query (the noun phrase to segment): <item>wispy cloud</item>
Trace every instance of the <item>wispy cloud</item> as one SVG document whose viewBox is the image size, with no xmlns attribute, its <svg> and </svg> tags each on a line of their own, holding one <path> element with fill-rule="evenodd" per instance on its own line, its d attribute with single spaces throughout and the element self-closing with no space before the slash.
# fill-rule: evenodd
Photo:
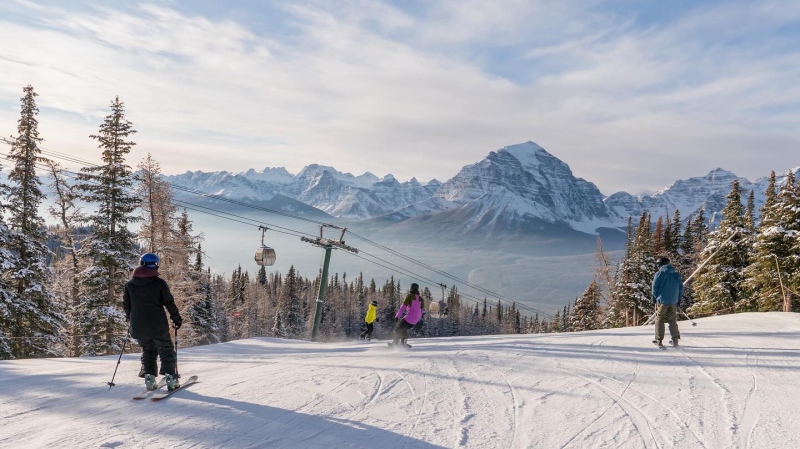
<svg viewBox="0 0 800 449">
<path fill-rule="evenodd" d="M 489 150 L 532 139 L 569 164 L 577 175 L 594 182 L 604 191 L 658 189 L 680 177 L 699 176 L 718 165 L 750 178 L 797 165 L 800 60 L 797 28 L 800 10 L 774 2 L 693 3 L 690 9 L 664 11 L 617 7 L 618 3 L 509 1 L 500 6 L 480 1 L 399 3 L 354 0 L 343 2 L 285 2 L 270 10 L 208 12 L 190 2 L 143 3 L 121 7 L 101 1 L 76 5 L 15 2 L 0 19 L 0 132 L 14 132 L 22 86 L 32 83 L 40 94 L 41 125 L 46 147 L 79 152 L 86 159 L 97 159 L 87 135 L 95 132 L 110 100 L 119 95 L 138 131 L 135 158 L 152 151 L 168 173 L 191 169 L 234 170 L 282 165 L 295 172 L 309 163 L 321 163 L 358 174 L 364 171 L 422 180 L 451 177 L 461 166 L 480 160 Z M 651 2 L 642 8 L 667 8 L 663 2 Z"/>
</svg>

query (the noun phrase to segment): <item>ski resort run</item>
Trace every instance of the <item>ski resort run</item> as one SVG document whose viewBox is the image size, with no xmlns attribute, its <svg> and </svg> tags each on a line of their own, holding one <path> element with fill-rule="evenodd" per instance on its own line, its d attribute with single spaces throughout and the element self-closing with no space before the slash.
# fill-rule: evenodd
<svg viewBox="0 0 800 449">
<path fill-rule="evenodd" d="M 795 385 L 800 373 L 800 314 L 777 313 L 749 313 L 698 319 L 695 328 L 682 321 L 682 347 L 661 350 L 651 344 L 653 326 L 557 334 L 412 339 L 413 350 L 390 350 L 384 341 L 327 343 L 259 338 L 179 350 L 179 368 L 185 379 L 197 374 L 197 382 L 158 402 L 131 399 L 141 390 L 138 354 L 124 354 L 113 388 L 107 385 L 118 359 L 113 356 L 0 361 L 0 448 L 383 448 L 707 448 L 800 448 L 800 390 Z"/>
</svg>

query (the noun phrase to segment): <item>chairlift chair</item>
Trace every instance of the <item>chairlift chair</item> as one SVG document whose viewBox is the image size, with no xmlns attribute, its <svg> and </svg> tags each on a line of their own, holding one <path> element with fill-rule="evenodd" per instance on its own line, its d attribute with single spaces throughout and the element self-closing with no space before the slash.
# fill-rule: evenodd
<svg viewBox="0 0 800 449">
<path fill-rule="evenodd" d="M 265 245 L 264 242 L 264 234 L 268 228 L 260 226 L 259 227 L 262 231 L 262 243 L 261 247 L 256 250 L 254 258 L 255 262 L 260 266 L 271 266 L 275 264 L 276 258 L 276 254 L 274 249 Z"/>
</svg>

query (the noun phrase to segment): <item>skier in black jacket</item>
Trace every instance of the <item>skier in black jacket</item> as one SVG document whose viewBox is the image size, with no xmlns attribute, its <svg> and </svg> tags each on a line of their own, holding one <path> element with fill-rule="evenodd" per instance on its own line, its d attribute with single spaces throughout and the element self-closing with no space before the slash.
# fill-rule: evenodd
<svg viewBox="0 0 800 449">
<path fill-rule="evenodd" d="M 165 375 L 168 391 L 179 388 L 176 351 L 170 336 L 165 307 L 169 313 L 176 330 L 182 325 L 182 319 L 166 281 L 158 277 L 159 258 L 156 254 L 148 253 L 141 256 L 140 265 L 134 270 L 132 279 L 127 282 L 124 289 L 123 302 L 126 318 L 130 323 L 130 335 L 137 340 L 143 351 L 141 356 L 142 366 L 139 376 L 145 378 L 146 387 L 151 390 L 156 388 L 157 357 L 160 357 L 161 365 L 160 374 Z"/>
</svg>

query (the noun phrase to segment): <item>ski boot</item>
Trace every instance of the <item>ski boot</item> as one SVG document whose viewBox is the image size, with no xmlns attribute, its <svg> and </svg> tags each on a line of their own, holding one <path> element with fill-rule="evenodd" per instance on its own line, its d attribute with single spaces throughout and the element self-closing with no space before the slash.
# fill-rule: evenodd
<svg viewBox="0 0 800 449">
<path fill-rule="evenodd" d="M 166 374 L 166 382 L 168 391 L 173 391 L 180 388 L 180 385 L 179 380 L 177 375 Z"/>
<path fill-rule="evenodd" d="M 157 387 L 156 376 L 155 376 L 151 374 L 146 374 L 142 377 L 144 377 L 146 389 L 151 391 L 157 389 Z"/>
<path fill-rule="evenodd" d="M 652 342 L 652 343 L 657 345 L 658 347 L 663 349 L 664 347 L 661 339 L 654 339 Z"/>
<path fill-rule="evenodd" d="M 673 347 L 678 347 L 678 338 L 677 338 L 670 340 L 669 344 L 670 343 Z"/>
</svg>

